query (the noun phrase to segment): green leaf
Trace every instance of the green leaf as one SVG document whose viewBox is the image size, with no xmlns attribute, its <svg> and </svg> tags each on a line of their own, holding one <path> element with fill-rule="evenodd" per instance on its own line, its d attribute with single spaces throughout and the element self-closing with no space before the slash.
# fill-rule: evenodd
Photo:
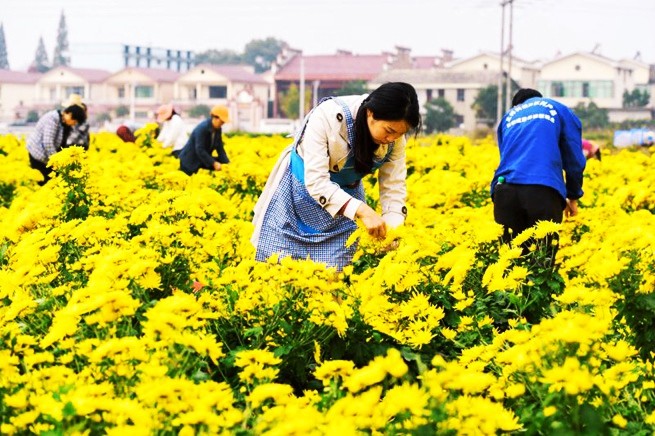
<svg viewBox="0 0 655 436">
<path fill-rule="evenodd" d="M 244 332 L 244 337 L 246 338 L 251 336 L 255 336 L 257 337 L 262 335 L 263 331 L 262 327 L 251 327 L 253 328 L 246 329 Z"/>
<path fill-rule="evenodd" d="M 64 418 L 68 418 L 73 417 L 76 415 L 76 411 L 72 403 L 71 402 L 67 402 L 64 407 L 62 411 Z"/>
<path fill-rule="evenodd" d="M 274 355 L 277 357 L 281 357 L 287 355 L 293 350 L 293 346 L 289 345 L 283 345 L 285 346 L 277 347 L 274 351 Z"/>
<path fill-rule="evenodd" d="M 208 380 L 210 378 L 208 374 L 200 370 L 198 370 L 190 377 L 196 382 L 200 382 Z"/>
</svg>

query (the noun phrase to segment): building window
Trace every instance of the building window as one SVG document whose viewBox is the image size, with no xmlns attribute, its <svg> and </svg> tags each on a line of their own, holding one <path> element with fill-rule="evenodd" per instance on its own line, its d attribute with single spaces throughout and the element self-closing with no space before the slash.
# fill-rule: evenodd
<svg viewBox="0 0 655 436">
<path fill-rule="evenodd" d="M 209 98 L 212 99 L 222 99 L 227 98 L 227 86 L 209 86 Z"/>
<path fill-rule="evenodd" d="M 463 102 L 464 100 L 465 102 L 465 90 L 463 89 L 457 89 L 457 101 Z"/>
<path fill-rule="evenodd" d="M 152 98 L 154 95 L 154 90 L 153 86 L 136 86 L 135 89 L 135 97 L 138 98 Z"/>
<path fill-rule="evenodd" d="M 431 101 L 432 99 L 432 89 L 427 89 L 426 94 L 426 101 Z"/>
<path fill-rule="evenodd" d="M 589 82 L 583 82 L 582 85 L 582 96 L 585 97 L 590 97 L 590 86 Z"/>
<path fill-rule="evenodd" d="M 444 98 L 445 96 L 445 90 L 443 89 L 438 89 L 438 97 L 440 98 Z"/>
<path fill-rule="evenodd" d="M 67 99 L 71 94 L 77 94 L 81 96 L 83 98 L 85 97 L 84 92 L 84 87 L 78 86 L 66 86 L 68 87 L 64 87 L 64 94 Z"/>
<path fill-rule="evenodd" d="M 464 118 L 462 115 L 456 114 L 455 113 L 454 117 L 456 125 L 459 127 L 464 123 Z"/>
<path fill-rule="evenodd" d="M 124 85 L 122 86 L 117 89 L 118 97 L 120 99 L 121 99 L 125 98 L 125 94 L 126 94 Z"/>
<path fill-rule="evenodd" d="M 551 85 L 551 96 L 556 97 L 561 97 L 565 96 L 564 87 L 563 83 L 561 82 L 552 82 Z"/>
<path fill-rule="evenodd" d="M 546 97 L 593 98 L 613 98 L 614 94 L 614 85 L 612 81 L 608 80 L 599 80 L 597 81 L 538 81 L 537 87 L 542 93 Z"/>
<path fill-rule="evenodd" d="M 591 97 L 604 98 L 614 98 L 614 83 L 609 80 L 604 81 L 596 81 L 593 86 L 591 90 Z"/>
</svg>

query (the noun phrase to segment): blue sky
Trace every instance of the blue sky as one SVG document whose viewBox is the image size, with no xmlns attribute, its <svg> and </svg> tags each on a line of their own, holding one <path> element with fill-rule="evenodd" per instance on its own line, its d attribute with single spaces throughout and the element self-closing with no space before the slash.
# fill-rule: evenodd
<svg viewBox="0 0 655 436">
<path fill-rule="evenodd" d="M 0 21 L 3 25 L 11 70 L 25 70 L 32 60 L 41 35 L 51 60 L 61 11 L 65 12 L 73 66 L 119 69 L 121 44 L 143 45 L 186 50 L 202 51 L 213 48 L 242 52 L 246 42 L 271 36 L 285 41 L 308 54 L 330 54 L 341 48 L 365 55 L 391 50 L 397 45 L 411 48 L 414 55 L 439 55 L 442 49 L 452 49 L 457 57 L 467 57 L 482 51 L 498 52 L 500 48 L 501 0 L 214 0 L 101 0 L 1 0 Z M 633 58 L 639 51 L 644 62 L 655 63 L 655 0 L 514 0 L 512 27 L 514 54 L 527 60 L 550 59 L 558 52 L 591 51 L 596 47 L 598 53 L 614 59 Z M 509 21 L 509 7 L 506 7 L 506 26 Z"/>
</svg>

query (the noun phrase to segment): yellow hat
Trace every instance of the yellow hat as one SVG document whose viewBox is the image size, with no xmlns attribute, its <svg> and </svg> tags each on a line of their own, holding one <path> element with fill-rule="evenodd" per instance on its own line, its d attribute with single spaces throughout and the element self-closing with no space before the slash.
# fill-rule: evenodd
<svg viewBox="0 0 655 436">
<path fill-rule="evenodd" d="M 227 107 L 223 105 L 216 105 L 211 109 L 210 114 L 217 117 L 223 121 L 225 123 L 229 122 L 229 112 Z"/>
<path fill-rule="evenodd" d="M 62 107 L 66 108 L 75 105 L 82 107 L 83 107 L 82 97 L 78 94 L 70 94 L 66 100 L 62 102 Z"/>
</svg>

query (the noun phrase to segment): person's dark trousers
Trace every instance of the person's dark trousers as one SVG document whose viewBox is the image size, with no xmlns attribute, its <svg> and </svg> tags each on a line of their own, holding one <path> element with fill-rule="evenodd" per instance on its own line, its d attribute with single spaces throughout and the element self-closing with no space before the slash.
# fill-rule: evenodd
<svg viewBox="0 0 655 436">
<path fill-rule="evenodd" d="M 190 176 L 196 173 L 198 171 L 193 171 L 185 166 L 183 161 L 181 161 L 180 164 L 180 170 L 187 174 L 189 176 Z"/>
<path fill-rule="evenodd" d="M 29 153 L 29 159 L 31 168 L 38 170 L 43 175 L 44 179 L 43 181 L 39 181 L 38 184 L 41 186 L 45 185 L 50 178 L 50 174 L 52 173 L 52 169 L 50 168 L 44 163 L 36 159 Z"/>
<path fill-rule="evenodd" d="M 176 150 L 171 152 L 172 156 L 176 157 L 174 158 L 179 158 L 179 154 L 181 153 L 181 150 Z"/>
<path fill-rule="evenodd" d="M 504 229 L 502 241 L 507 244 L 523 231 L 533 226 L 539 221 L 550 221 L 558 223 L 562 222 L 566 202 L 554 188 L 538 185 L 518 185 L 505 183 L 496 185 L 493 198 L 494 204 L 494 217 L 496 222 L 502 225 Z M 546 249 L 546 257 L 539 256 L 528 259 L 531 265 L 531 269 L 538 274 L 543 274 L 543 271 L 550 271 L 553 275 L 551 279 L 556 280 L 556 257 L 559 245 L 559 234 L 547 236 L 539 240 L 531 237 L 521 245 L 523 257 L 530 253 L 530 246 L 534 244 Z M 530 297 L 531 303 L 524 308 L 522 315 L 532 324 L 536 324 L 548 313 L 551 301 L 551 292 L 540 291 Z"/>
<path fill-rule="evenodd" d="M 555 189 L 540 185 L 521 185 L 504 183 L 496 185 L 493 196 L 494 208 L 494 218 L 496 222 L 502 225 L 504 229 L 502 239 L 503 243 L 508 243 L 516 236 L 525 230 L 533 226 L 539 221 L 549 221 L 561 223 L 566 202 Z M 558 240 L 558 234 L 551 238 L 547 238 L 546 243 L 553 248 L 551 263 L 554 262 L 557 249 L 557 241 L 553 245 L 554 240 Z M 524 254 L 528 254 L 530 245 L 536 242 L 532 238 L 522 244 Z"/>
</svg>

